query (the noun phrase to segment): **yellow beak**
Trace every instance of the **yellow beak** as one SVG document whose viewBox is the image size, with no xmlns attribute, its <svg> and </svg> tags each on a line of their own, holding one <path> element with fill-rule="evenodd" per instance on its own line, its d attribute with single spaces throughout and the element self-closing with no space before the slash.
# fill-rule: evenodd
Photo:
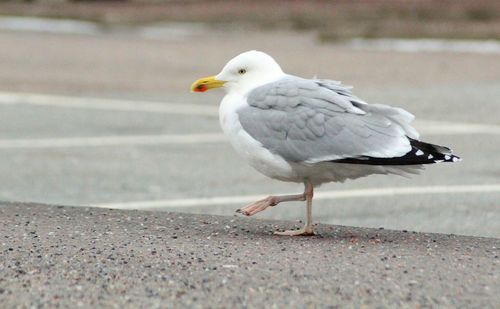
<svg viewBox="0 0 500 309">
<path fill-rule="evenodd" d="M 215 76 L 211 76 L 207 77 L 201 78 L 195 81 L 191 86 L 191 91 L 194 92 L 204 92 L 210 89 L 223 87 L 222 86 L 224 85 L 225 81 L 222 81 L 215 79 Z"/>
</svg>

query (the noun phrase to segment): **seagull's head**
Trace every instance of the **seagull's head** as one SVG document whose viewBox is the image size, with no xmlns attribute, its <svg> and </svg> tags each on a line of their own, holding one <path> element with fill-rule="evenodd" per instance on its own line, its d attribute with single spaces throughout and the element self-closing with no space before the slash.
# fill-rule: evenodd
<svg viewBox="0 0 500 309">
<path fill-rule="evenodd" d="M 252 50 L 243 53 L 233 58 L 227 63 L 219 74 L 199 79 L 192 84 L 191 91 L 196 92 L 204 92 L 210 89 L 224 87 L 227 93 L 237 91 L 243 94 L 252 89 L 259 86 L 276 80 L 285 75 L 278 63 L 270 56 L 263 52 Z"/>
</svg>

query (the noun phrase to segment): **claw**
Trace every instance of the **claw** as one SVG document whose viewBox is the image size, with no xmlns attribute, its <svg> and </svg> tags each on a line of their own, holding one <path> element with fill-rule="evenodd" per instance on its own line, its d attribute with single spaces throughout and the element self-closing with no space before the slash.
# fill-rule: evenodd
<svg viewBox="0 0 500 309">
<path fill-rule="evenodd" d="M 234 212 L 247 216 L 249 216 L 249 213 L 248 212 L 241 209 L 238 209 Z"/>
</svg>

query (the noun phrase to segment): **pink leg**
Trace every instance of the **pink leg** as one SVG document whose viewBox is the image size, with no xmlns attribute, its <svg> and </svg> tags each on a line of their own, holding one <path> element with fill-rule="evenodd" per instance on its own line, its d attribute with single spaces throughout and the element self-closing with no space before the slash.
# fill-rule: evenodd
<svg viewBox="0 0 500 309">
<path fill-rule="evenodd" d="M 314 235 L 313 227 L 312 222 L 312 205 L 313 193 L 314 189 L 312 184 L 308 181 L 305 181 L 305 189 L 304 193 L 300 194 L 293 195 L 275 196 L 270 196 L 264 199 L 258 201 L 243 208 L 237 210 L 236 212 L 241 213 L 247 216 L 251 216 L 266 209 L 268 207 L 275 206 L 282 202 L 293 201 L 307 201 L 307 214 L 306 223 L 304 227 L 298 230 L 289 230 L 282 232 L 275 232 L 276 235 L 281 235 L 296 236 L 300 235 L 305 236 L 309 236 Z"/>
<path fill-rule="evenodd" d="M 305 190 L 304 194 L 306 198 L 307 204 L 307 212 L 306 223 L 304 227 L 298 230 L 287 230 L 283 232 L 276 231 L 274 234 L 278 235 L 297 236 L 310 236 L 314 235 L 313 227 L 312 222 L 312 209 L 313 189 L 313 185 L 306 181 L 305 186 Z"/>
</svg>

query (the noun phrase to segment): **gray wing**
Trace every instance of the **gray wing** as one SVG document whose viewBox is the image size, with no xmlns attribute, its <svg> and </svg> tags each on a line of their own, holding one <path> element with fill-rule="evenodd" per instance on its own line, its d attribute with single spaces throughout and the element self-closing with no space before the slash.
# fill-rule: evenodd
<svg viewBox="0 0 500 309">
<path fill-rule="evenodd" d="M 338 82 L 326 80 L 311 80 L 290 76 L 278 81 L 258 87 L 250 92 L 247 98 L 248 105 L 237 111 L 243 129 L 270 151 L 279 155 L 288 161 L 309 163 L 367 156 L 380 158 L 401 156 L 412 150 L 407 136 L 417 138 L 418 133 L 408 124 L 413 120 L 413 116 L 402 109 L 376 104 L 368 104 L 353 95 L 348 87 L 342 85 Z"/>
</svg>

